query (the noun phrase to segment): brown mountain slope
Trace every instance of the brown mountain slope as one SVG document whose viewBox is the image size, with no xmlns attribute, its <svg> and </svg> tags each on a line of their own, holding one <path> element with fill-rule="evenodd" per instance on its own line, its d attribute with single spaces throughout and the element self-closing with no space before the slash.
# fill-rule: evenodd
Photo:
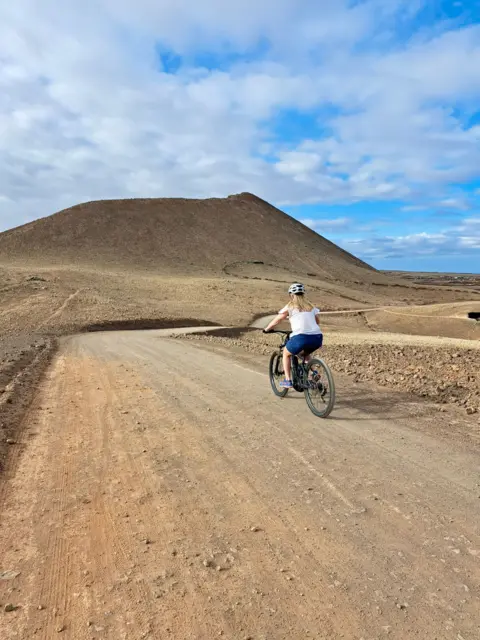
<svg viewBox="0 0 480 640">
<path fill-rule="evenodd" d="M 310 273 L 323 279 L 350 282 L 392 282 L 392 278 L 380 273 L 266 202 L 250 194 L 241 194 L 222 199 L 191 200 L 185 199 L 142 199 L 97 201 L 78 205 L 48 217 L 0 234 L 0 262 L 45 265 L 79 265 L 108 267 L 164 273 L 187 274 L 193 272 L 232 273 L 254 263 L 256 271 L 273 267 L 300 275 Z"/>
</svg>

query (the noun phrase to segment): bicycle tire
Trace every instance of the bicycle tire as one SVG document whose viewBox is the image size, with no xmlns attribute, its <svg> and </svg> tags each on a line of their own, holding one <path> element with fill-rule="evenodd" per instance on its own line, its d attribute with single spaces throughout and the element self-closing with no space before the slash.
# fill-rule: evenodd
<svg viewBox="0 0 480 640">
<path fill-rule="evenodd" d="M 288 393 L 288 389 L 279 387 L 276 383 L 278 378 L 283 378 L 283 371 L 282 354 L 278 351 L 274 351 L 271 356 L 269 366 L 269 377 L 273 392 L 278 397 L 284 398 Z M 280 361 L 282 372 L 282 376 L 277 376 L 275 372 L 279 370 L 276 366 L 278 358 Z"/>
<path fill-rule="evenodd" d="M 313 400 L 314 393 L 314 389 L 306 388 L 304 392 L 306 401 L 309 408 L 315 416 L 322 418 L 327 418 L 330 414 L 334 407 L 336 394 L 334 378 L 330 369 L 326 363 L 318 358 L 316 359 L 312 359 L 308 365 L 307 370 L 307 381 L 309 378 L 310 371 L 316 366 L 320 367 L 325 374 L 326 379 L 328 383 L 328 389 L 329 395 L 328 400 L 325 404 L 324 408 L 321 410 L 316 407 Z"/>
</svg>

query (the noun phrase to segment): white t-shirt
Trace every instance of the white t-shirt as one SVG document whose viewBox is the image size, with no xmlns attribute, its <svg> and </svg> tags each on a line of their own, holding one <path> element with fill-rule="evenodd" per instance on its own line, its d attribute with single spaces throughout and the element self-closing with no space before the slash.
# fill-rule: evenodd
<svg viewBox="0 0 480 640">
<path fill-rule="evenodd" d="M 319 309 L 315 308 L 310 311 L 305 311 L 303 312 L 295 308 L 291 309 L 288 305 L 279 311 L 279 313 L 284 313 L 288 311 L 289 316 L 289 320 L 291 324 L 292 332 L 291 336 L 302 334 L 307 335 L 317 335 L 322 333 L 320 328 L 317 323 L 315 316 L 320 313 Z"/>
</svg>

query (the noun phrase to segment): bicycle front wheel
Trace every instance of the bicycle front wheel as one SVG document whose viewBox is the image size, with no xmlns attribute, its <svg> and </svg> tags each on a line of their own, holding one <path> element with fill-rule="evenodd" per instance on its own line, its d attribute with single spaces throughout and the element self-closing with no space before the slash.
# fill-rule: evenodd
<svg viewBox="0 0 480 640">
<path fill-rule="evenodd" d="M 307 379 L 305 387 L 305 399 L 312 413 L 318 417 L 325 418 L 330 414 L 335 404 L 335 388 L 334 379 L 331 371 L 327 364 L 321 359 L 312 359 L 308 365 L 307 370 Z"/>
<path fill-rule="evenodd" d="M 288 394 L 288 389 L 280 387 L 280 383 L 284 378 L 283 360 L 281 352 L 277 351 L 271 354 L 269 366 L 269 376 L 272 389 L 276 396 L 284 398 Z"/>
</svg>

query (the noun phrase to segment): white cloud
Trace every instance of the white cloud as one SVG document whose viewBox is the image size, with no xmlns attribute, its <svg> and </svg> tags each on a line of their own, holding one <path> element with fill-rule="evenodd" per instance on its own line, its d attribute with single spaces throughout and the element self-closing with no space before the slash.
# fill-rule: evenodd
<svg viewBox="0 0 480 640">
<path fill-rule="evenodd" d="M 351 218 L 345 217 L 338 217 L 340 218 L 328 219 L 301 219 L 300 221 L 306 226 L 316 231 L 320 234 L 331 231 L 347 230 L 353 226 L 354 222 Z"/>
<path fill-rule="evenodd" d="M 462 104 L 467 111 L 480 97 L 480 27 L 440 32 L 435 38 L 427 31 L 400 47 L 395 38 L 395 24 L 405 24 L 424 3 L 395 0 L 369 0 L 353 4 L 345 0 L 306 0 L 300 4 L 287 0 L 231 0 L 226 11 L 224 0 L 136 0 L 86 0 L 82 3 L 25 0 L 0 6 L 0 229 L 88 199 L 143 196 L 213 196 L 248 190 L 277 203 L 350 202 L 366 199 L 387 200 L 423 196 L 448 201 L 441 191 L 451 182 L 466 180 L 477 174 L 480 158 L 477 129 L 466 130 L 450 105 Z M 282 109 L 325 110 L 331 113 L 321 137 L 287 145 L 272 134 L 269 119 Z M 159 45 L 186 57 L 177 75 L 164 72 L 155 50 Z M 231 61 L 220 70 L 207 69 L 208 55 Z M 259 57 L 252 54 L 267 44 L 269 52 Z"/>
<path fill-rule="evenodd" d="M 472 195 L 468 194 L 445 197 L 439 200 L 434 198 L 426 200 L 421 204 L 407 205 L 401 207 L 401 211 L 409 212 L 432 211 L 442 215 L 452 216 L 464 214 L 474 208 L 473 199 Z"/>
<path fill-rule="evenodd" d="M 444 184 L 468 180 L 477 177 L 480 158 L 477 127 L 466 128 L 450 106 L 454 102 L 468 110 L 480 93 L 480 25 L 450 33 L 445 33 L 432 40 L 379 57 L 369 55 L 350 57 L 344 61 L 332 61 L 328 73 L 320 75 L 315 88 L 324 99 L 328 98 L 344 112 L 330 121 L 333 136 L 317 141 L 306 141 L 290 153 L 307 152 L 316 156 L 324 172 L 328 162 L 328 173 L 349 175 L 344 192 L 352 197 L 407 197 L 413 185 L 436 196 Z M 283 153 L 279 166 L 288 162 L 288 154 Z M 319 172 L 311 171 L 310 178 L 313 184 Z"/>
<path fill-rule="evenodd" d="M 468 201 L 465 197 L 451 197 L 442 200 L 435 205 L 439 208 L 459 211 L 468 211 L 471 207 Z"/>
<path fill-rule="evenodd" d="M 344 248 L 367 260 L 373 260 L 393 258 L 413 259 L 431 256 L 444 257 L 451 257 L 458 256 L 463 257 L 472 256 L 472 268 L 478 271 L 478 265 L 475 261 L 480 245 L 480 217 L 473 217 L 463 220 L 461 224 L 447 228 L 436 233 L 429 233 L 423 232 L 399 236 L 377 236 L 359 239 L 345 239 L 340 243 Z"/>
<path fill-rule="evenodd" d="M 388 5 L 388 1 L 360 3 L 353 7 L 348 0 L 305 0 L 301 3 L 283 0 L 229 0 L 227 9 L 224 0 L 204 0 L 200 3 L 192 0 L 180 0 L 170 1 L 144 0 L 134 3 L 129 0 L 103 0 L 105 4 L 116 18 L 126 25 L 135 25 L 153 38 L 160 39 L 168 46 L 183 54 L 193 53 L 198 49 L 220 51 L 233 48 L 242 52 L 257 45 L 260 39 L 268 39 L 272 44 L 277 55 L 279 51 L 294 52 L 302 55 L 307 50 L 318 47 L 319 42 L 330 45 L 348 44 L 362 38 L 370 31 L 374 17 L 374 6 Z"/>
</svg>

